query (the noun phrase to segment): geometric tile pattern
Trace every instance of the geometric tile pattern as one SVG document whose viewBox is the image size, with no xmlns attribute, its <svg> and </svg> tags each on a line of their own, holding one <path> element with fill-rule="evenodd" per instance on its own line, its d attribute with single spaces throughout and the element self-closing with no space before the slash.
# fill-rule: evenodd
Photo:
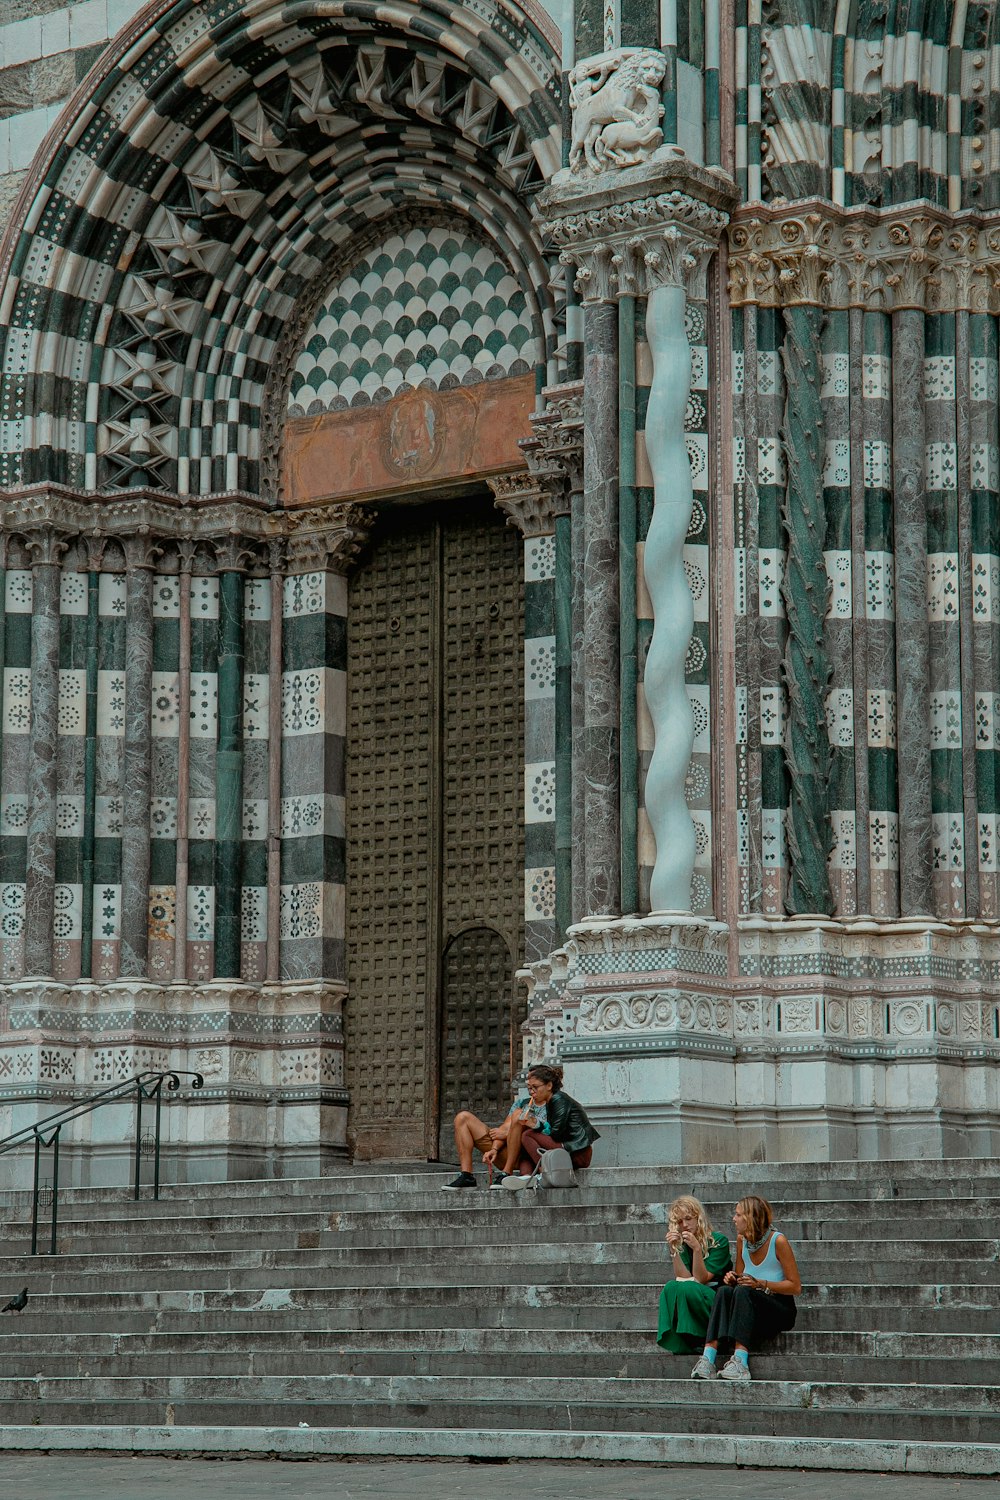
<svg viewBox="0 0 1000 1500">
<path fill-rule="evenodd" d="M 526 296 L 492 248 L 472 238 L 465 230 L 442 227 L 417 227 L 382 240 L 333 288 L 314 317 L 291 378 L 289 416 L 304 416 L 378 402 L 415 387 L 441 389 L 530 372 L 541 354 Z"/>
</svg>

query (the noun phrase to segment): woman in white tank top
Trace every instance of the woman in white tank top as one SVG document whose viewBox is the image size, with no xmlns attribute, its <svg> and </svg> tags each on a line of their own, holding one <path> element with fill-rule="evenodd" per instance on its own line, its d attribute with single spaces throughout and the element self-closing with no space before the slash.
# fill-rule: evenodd
<svg viewBox="0 0 1000 1500">
<path fill-rule="evenodd" d="M 737 1232 L 736 1269 L 727 1273 L 716 1294 L 708 1326 L 705 1349 L 692 1371 L 692 1379 L 713 1379 L 718 1377 L 737 1383 L 750 1381 L 749 1349 L 793 1327 L 796 1316 L 795 1296 L 801 1293 L 801 1280 L 793 1250 L 786 1237 L 774 1226 L 771 1205 L 761 1197 L 749 1196 L 737 1202 L 732 1219 Z M 719 1344 L 731 1341 L 734 1352 L 721 1371 L 715 1367 Z"/>
</svg>

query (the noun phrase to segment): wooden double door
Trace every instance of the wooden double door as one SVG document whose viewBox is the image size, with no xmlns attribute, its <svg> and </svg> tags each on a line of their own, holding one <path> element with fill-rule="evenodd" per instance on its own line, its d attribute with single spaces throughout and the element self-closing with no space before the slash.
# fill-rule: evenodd
<svg viewBox="0 0 1000 1500">
<path fill-rule="evenodd" d="M 382 518 L 367 557 L 351 580 L 348 607 L 348 707 L 346 784 L 348 997 L 345 1016 L 350 1148 L 357 1159 L 454 1159 L 451 1119 L 466 1106 L 491 1120 L 508 1108 L 510 1077 L 519 1065 L 519 1003 L 513 979 L 523 951 L 523 603 L 521 542 L 485 498 L 471 496 L 442 506 L 395 506 Z"/>
</svg>

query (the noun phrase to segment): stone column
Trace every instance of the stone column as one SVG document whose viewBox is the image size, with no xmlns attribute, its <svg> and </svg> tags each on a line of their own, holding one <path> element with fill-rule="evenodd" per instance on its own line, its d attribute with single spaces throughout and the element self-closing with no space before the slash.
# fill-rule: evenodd
<svg viewBox="0 0 1000 1500">
<path fill-rule="evenodd" d="M 571 759 L 572 771 L 571 808 L 572 922 L 579 922 L 585 913 L 586 873 L 584 741 L 584 566 L 584 517 L 581 461 L 578 489 L 571 491 L 570 542 L 571 595 L 570 601 L 571 657 Z"/>
<path fill-rule="evenodd" d="M 28 536 L 27 543 L 32 560 L 33 596 L 31 627 L 31 727 L 28 778 L 28 820 L 26 846 L 25 935 L 25 975 L 50 976 L 53 972 L 53 938 L 55 889 L 57 744 L 59 695 L 60 559 L 67 543 L 48 529 Z"/>
<path fill-rule="evenodd" d="M 88 549 L 88 571 L 85 740 L 84 749 L 84 801 L 81 862 L 81 978 L 91 978 L 93 971 L 96 767 L 98 727 L 97 719 L 99 654 L 98 649 L 100 561 L 101 555 L 100 543 L 92 540 Z"/>
<path fill-rule="evenodd" d="M 583 755 L 586 863 L 584 905 L 585 916 L 618 914 L 620 906 L 619 625 L 618 559 L 618 410 L 617 311 L 609 281 L 597 278 L 584 287 L 584 490 Z"/>
<path fill-rule="evenodd" d="M 896 632 L 896 673 L 898 745 L 900 912 L 903 917 L 933 913 L 932 855 L 929 644 L 927 564 L 927 521 L 924 471 L 925 457 L 924 371 L 925 323 L 922 301 L 926 288 L 911 276 L 912 290 L 921 300 L 920 306 L 898 306 L 892 316 L 892 458 Z"/>
<path fill-rule="evenodd" d="M 362 547 L 376 513 L 351 505 L 289 515 L 281 634 L 282 680 L 271 688 L 281 696 L 281 844 L 279 918 L 281 978 L 343 981 L 345 969 L 345 788 L 347 575 Z M 340 781 L 331 781 L 331 767 L 340 767 Z"/>
<path fill-rule="evenodd" d="M 689 911 L 696 837 L 683 790 L 693 742 L 693 722 L 683 675 L 693 619 L 693 605 L 683 563 L 683 547 L 691 516 L 692 489 L 684 423 L 690 380 L 690 350 L 684 325 L 687 294 L 704 296 L 704 275 L 735 195 L 724 180 L 679 157 L 656 157 L 625 170 L 585 174 L 560 173 L 539 197 L 539 212 L 564 257 L 577 265 L 585 305 L 609 308 L 608 317 L 590 316 L 590 362 L 585 368 L 585 574 L 586 610 L 584 661 L 587 746 L 587 916 L 611 909 L 603 900 L 617 902 L 619 858 L 616 815 L 613 888 L 609 878 L 610 790 L 598 752 L 606 753 L 607 704 L 613 700 L 617 725 L 617 559 L 605 543 L 607 500 L 601 456 L 610 439 L 609 420 L 600 403 L 617 401 L 617 379 L 609 383 L 605 321 L 616 315 L 606 299 L 616 296 L 647 297 L 647 336 L 654 370 L 644 430 L 654 486 L 654 514 L 645 546 L 645 577 L 656 620 L 643 680 L 655 741 L 646 781 L 646 809 L 657 846 L 651 885 L 651 906 L 658 911 Z M 610 696 L 604 695 L 612 656 L 616 681 Z M 613 614 L 615 641 L 609 648 L 606 638 Z M 613 612 L 607 596 L 614 590 Z"/>
<path fill-rule="evenodd" d="M 216 900 L 215 943 L 215 977 L 239 978 L 241 969 L 241 849 L 243 814 L 244 575 L 242 568 L 250 554 L 233 538 L 218 547 L 219 579 L 218 715 L 219 737 L 216 758 L 216 801 L 215 878 Z"/>
<path fill-rule="evenodd" d="M 186 539 L 178 543 L 179 575 L 178 726 L 178 770 L 176 816 L 175 929 L 174 979 L 178 983 L 186 981 L 188 970 L 187 910 L 190 868 L 189 851 L 191 664 L 191 578 L 196 546 Z"/>
<path fill-rule="evenodd" d="M 582 546 L 574 553 L 574 509 L 581 528 L 583 469 L 582 436 L 582 386 L 579 381 L 545 388 L 545 411 L 531 418 L 537 444 L 537 462 L 542 471 L 560 476 L 561 482 L 555 519 L 555 621 L 556 655 L 555 718 L 555 805 L 556 923 L 558 940 L 562 942 L 570 925 L 582 914 L 584 856 L 583 845 L 584 822 L 582 752 Z"/>
<path fill-rule="evenodd" d="M 147 970 L 149 910 L 151 775 L 152 577 L 157 548 L 147 535 L 128 537 L 124 543 L 127 565 L 126 592 L 126 636 L 123 810 L 122 815 L 122 907 L 119 974 L 123 977 L 143 977 Z"/>
<path fill-rule="evenodd" d="M 285 566 L 285 543 L 279 538 L 268 541 L 270 608 L 268 726 L 269 759 L 268 764 L 267 882 L 266 927 L 266 977 L 269 984 L 280 981 L 280 943 L 279 939 L 280 901 L 282 749 L 281 686 L 282 653 L 283 589 Z"/>
</svg>

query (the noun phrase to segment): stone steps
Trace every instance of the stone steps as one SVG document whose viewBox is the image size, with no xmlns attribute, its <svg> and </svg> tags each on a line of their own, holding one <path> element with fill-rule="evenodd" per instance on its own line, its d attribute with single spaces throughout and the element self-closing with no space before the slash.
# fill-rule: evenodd
<svg viewBox="0 0 1000 1500">
<path fill-rule="evenodd" d="M 694 1437 L 706 1463 L 725 1451 L 756 1452 L 762 1462 L 907 1468 L 927 1472 L 1000 1472 L 1000 1333 L 995 1330 L 1000 1260 L 1000 1176 L 990 1163 L 962 1162 L 671 1168 L 594 1168 L 575 1191 L 547 1194 L 441 1193 L 450 1169 L 337 1171 L 324 1181 L 171 1185 L 158 1203 L 85 1187 L 60 1197 L 59 1256 L 27 1257 L 26 1194 L 13 1194 L 0 1245 L 0 1288 L 30 1287 L 28 1310 L 0 1321 L 7 1356 L 0 1377 L 0 1415 L 7 1444 L 40 1446 L 39 1426 L 56 1441 L 80 1446 L 99 1429 L 126 1450 L 163 1443 L 227 1452 L 236 1433 L 268 1433 L 268 1451 L 301 1451 L 303 1432 L 324 1452 L 442 1454 L 492 1452 L 498 1425 L 538 1430 L 549 1453 L 689 1461 Z M 752 1187 L 772 1198 L 778 1222 L 795 1242 L 805 1282 L 797 1330 L 752 1359 L 755 1378 L 748 1388 L 689 1381 L 692 1356 L 666 1356 L 654 1346 L 656 1306 L 669 1263 L 663 1242 L 667 1202 L 680 1189 L 699 1192 L 717 1225 L 728 1227 L 733 1201 Z M 528 1357 L 530 1389 L 510 1379 Z"/>
<path fill-rule="evenodd" d="M 168 1215 L 163 1212 L 128 1218 L 59 1217 L 59 1245 L 81 1251 L 93 1245 L 126 1246 L 139 1239 L 147 1248 L 164 1239 L 186 1244 L 188 1237 L 210 1237 L 215 1245 L 245 1246 L 250 1234 L 258 1245 L 294 1245 L 300 1235 L 325 1236 L 324 1243 L 349 1246 L 435 1245 L 447 1241 L 451 1230 L 465 1238 L 471 1230 L 514 1233 L 522 1242 L 548 1242 L 553 1222 L 558 1222 L 561 1240 L 662 1240 L 667 1220 L 667 1204 L 621 1205 L 578 1203 L 555 1209 L 536 1194 L 502 1192 L 483 1196 L 483 1201 L 453 1209 L 436 1202 L 429 1207 L 400 1209 L 394 1212 L 316 1209 L 271 1211 L 265 1214 Z M 867 1200 L 841 1200 L 831 1205 L 775 1204 L 775 1220 L 795 1243 L 857 1239 L 877 1230 L 885 1219 L 884 1208 Z M 939 1221 L 945 1238 L 954 1239 L 957 1219 L 978 1238 L 1000 1239 L 1000 1199 L 950 1200 L 947 1215 L 928 1214 L 926 1204 L 908 1203 L 892 1216 L 901 1236 L 936 1245 L 941 1236 L 932 1229 Z M 0 1257 L 23 1254 L 31 1224 L 7 1224 L 0 1239 Z M 729 1229 L 729 1212 L 714 1213 L 712 1221 Z"/>
<path fill-rule="evenodd" d="M 865 1385 L 761 1380 L 737 1390 L 718 1382 L 705 1387 L 690 1381 L 611 1379 L 575 1381 L 571 1401 L 561 1380 L 533 1381 L 531 1395 L 511 1394 L 510 1377 L 343 1376 L 332 1377 L 272 1378 L 73 1379 L 0 1382 L 0 1413 L 4 1426 L 27 1424 L 44 1414 L 46 1426 L 98 1423 L 107 1414 L 118 1426 L 228 1425 L 397 1427 L 470 1430 L 504 1428 L 731 1434 L 874 1440 L 997 1443 L 1000 1427 L 997 1393 L 961 1386 Z"/>
<path fill-rule="evenodd" d="M 64 1345 L 56 1338 L 37 1348 L 11 1349 L 5 1340 L 4 1376 L 10 1382 L 67 1376 L 98 1378 L 315 1377 L 335 1374 L 357 1376 L 478 1376 L 502 1381 L 524 1350 L 524 1330 L 508 1330 L 509 1337 L 498 1343 L 474 1334 L 439 1341 L 428 1328 L 406 1337 L 368 1331 L 351 1335 L 303 1330 L 290 1348 L 286 1334 L 268 1338 L 231 1332 L 214 1340 L 153 1340 L 106 1335 L 100 1348 L 82 1338 Z M 897 1336 L 841 1336 L 816 1332 L 791 1341 L 781 1353 L 758 1355 L 754 1367 L 756 1381 L 836 1382 L 849 1358 L 854 1381 L 874 1388 L 915 1383 L 961 1388 L 969 1357 L 975 1358 L 978 1378 L 995 1387 L 1000 1381 L 1000 1349 L 976 1350 L 957 1356 L 954 1337 L 940 1338 L 941 1350 L 926 1346 L 899 1349 Z M 648 1333 L 614 1336 L 604 1332 L 556 1329 L 555 1346 L 532 1360 L 538 1375 L 563 1380 L 604 1379 L 612 1368 L 616 1377 L 686 1381 L 695 1356 L 665 1357 Z"/>
</svg>

